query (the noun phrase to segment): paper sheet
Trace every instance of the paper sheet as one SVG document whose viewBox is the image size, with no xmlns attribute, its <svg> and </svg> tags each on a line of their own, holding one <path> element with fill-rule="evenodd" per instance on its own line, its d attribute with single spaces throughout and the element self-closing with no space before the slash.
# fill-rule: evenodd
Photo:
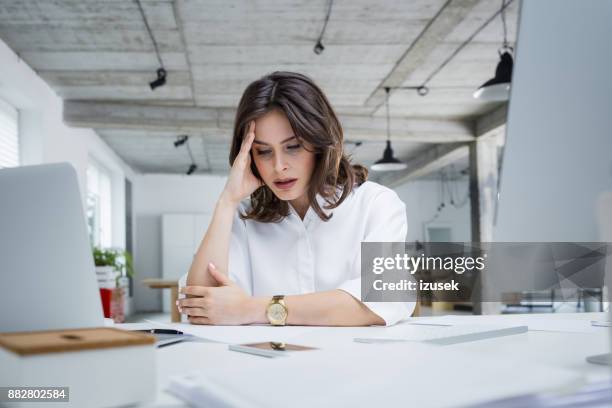
<svg viewBox="0 0 612 408">
<path fill-rule="evenodd" d="M 205 340 L 230 344 L 238 344 L 269 341 L 292 342 L 303 345 L 316 347 L 323 345 L 341 345 L 352 342 L 354 337 L 381 337 L 385 335 L 393 335 L 403 331 L 402 326 L 408 323 L 407 322 L 391 327 L 380 326 L 360 327 L 332 327 L 310 326 L 284 326 L 280 327 L 267 325 L 227 326 L 194 325 L 187 323 L 168 323 L 149 320 L 143 322 L 117 325 L 114 327 L 130 330 L 134 330 L 154 328 L 163 328 L 179 330 Z"/>
<path fill-rule="evenodd" d="M 408 405 L 422 407 L 439 407 L 454 406 L 513 395 L 544 390 L 580 382 L 581 375 L 566 370 L 529 363 L 520 363 L 513 360 L 495 359 L 475 353 L 458 353 L 450 348 L 443 348 L 419 343 L 379 345 L 374 346 L 348 343 L 341 349 L 300 352 L 283 359 L 261 359 L 254 364 L 226 364 L 215 366 L 215 370 L 203 370 L 171 378 L 168 391 L 195 406 L 226 406 L 225 403 L 258 407 L 286 405 L 289 400 L 292 407 L 309 407 L 323 405 L 404 407 Z M 261 393 L 273 383 L 275 392 Z"/>
<path fill-rule="evenodd" d="M 464 324 L 490 324 L 527 325 L 530 331 L 545 331 L 575 333 L 582 333 L 597 334 L 612 330 L 609 328 L 592 326 L 590 319 L 572 318 L 566 315 L 562 317 L 555 316 L 554 314 L 547 315 L 539 314 L 534 315 L 522 314 L 512 315 L 492 315 L 472 316 L 452 315 L 438 316 L 429 318 L 419 319 L 418 323 L 433 323 L 457 325 Z"/>
<path fill-rule="evenodd" d="M 264 325 L 230 326 L 194 325 L 187 323 L 163 323 L 152 321 L 148 321 L 149 327 L 169 328 L 182 331 L 200 338 L 212 341 L 230 344 L 238 344 L 271 341 L 282 342 L 288 342 L 292 339 L 306 333 L 324 329 L 323 327 L 303 326 L 276 326 Z"/>
</svg>

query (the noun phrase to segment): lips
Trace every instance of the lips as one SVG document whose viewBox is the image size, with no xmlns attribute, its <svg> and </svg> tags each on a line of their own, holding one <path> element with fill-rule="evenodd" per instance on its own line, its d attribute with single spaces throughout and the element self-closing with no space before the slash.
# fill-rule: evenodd
<svg viewBox="0 0 612 408">
<path fill-rule="evenodd" d="M 274 181 L 274 185 L 278 188 L 282 190 L 287 190 L 293 187 L 297 181 L 297 179 L 293 178 L 286 178 L 288 179 L 283 179 Z"/>
</svg>

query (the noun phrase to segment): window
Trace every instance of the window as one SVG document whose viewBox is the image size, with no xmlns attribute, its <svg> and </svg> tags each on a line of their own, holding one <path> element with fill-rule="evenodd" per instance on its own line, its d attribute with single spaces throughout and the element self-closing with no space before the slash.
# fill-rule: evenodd
<svg viewBox="0 0 612 408">
<path fill-rule="evenodd" d="M 112 223 L 111 216 L 112 212 L 111 205 L 111 180 L 110 173 L 103 167 L 91 159 L 87 169 L 87 220 L 89 235 L 92 246 L 107 248 L 112 246 Z"/>
<path fill-rule="evenodd" d="M 434 225 L 432 226 L 427 226 L 426 242 L 452 242 L 452 231 L 449 226 L 439 225 Z"/>
<path fill-rule="evenodd" d="M 0 168 L 19 166 L 20 162 L 19 157 L 18 122 L 18 114 L 17 110 L 7 103 L 1 100 L 0 101 Z"/>
</svg>

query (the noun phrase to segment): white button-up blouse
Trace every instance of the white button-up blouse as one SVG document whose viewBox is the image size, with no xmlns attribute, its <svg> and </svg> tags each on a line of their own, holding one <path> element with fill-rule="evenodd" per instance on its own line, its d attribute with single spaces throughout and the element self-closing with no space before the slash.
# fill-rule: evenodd
<svg viewBox="0 0 612 408">
<path fill-rule="evenodd" d="M 321 196 L 316 198 L 326 213 L 332 212 L 334 216 L 328 221 L 322 221 L 313 209 L 309 208 L 303 221 L 290 204 L 290 214 L 277 223 L 267 223 L 240 219 L 238 211 L 244 213 L 250 204 L 249 198 L 242 201 L 235 215 L 232 228 L 228 268 L 230 278 L 252 296 L 295 295 L 337 289 L 341 289 L 361 301 L 361 263 L 360 258 L 361 242 L 404 242 L 407 230 L 405 206 L 393 190 L 373 182 L 368 181 L 356 187 L 340 206 L 332 210 L 324 209 L 325 203 Z M 363 302 L 366 306 L 385 321 L 387 325 L 392 325 L 412 314 L 416 303 Z"/>
</svg>

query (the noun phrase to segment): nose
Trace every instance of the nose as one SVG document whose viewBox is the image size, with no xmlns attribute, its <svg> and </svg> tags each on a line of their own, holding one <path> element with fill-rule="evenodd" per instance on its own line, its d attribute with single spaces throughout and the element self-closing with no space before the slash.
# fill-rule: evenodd
<svg viewBox="0 0 612 408">
<path fill-rule="evenodd" d="M 274 164 L 274 168 L 277 173 L 281 173 L 287 170 L 288 168 L 287 162 L 285 157 L 282 153 L 276 155 L 275 158 Z"/>
</svg>

